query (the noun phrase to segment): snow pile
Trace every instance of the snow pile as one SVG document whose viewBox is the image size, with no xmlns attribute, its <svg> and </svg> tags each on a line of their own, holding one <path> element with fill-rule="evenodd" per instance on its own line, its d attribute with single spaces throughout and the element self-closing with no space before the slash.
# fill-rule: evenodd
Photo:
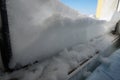
<svg viewBox="0 0 120 80">
<path fill-rule="evenodd" d="M 87 80 L 120 80 L 120 75 L 119 77 L 120 71 L 120 62 L 119 64 L 120 58 L 120 49 L 118 50 L 111 55 L 108 59 L 106 58 L 107 59 L 103 59 L 103 64 L 96 69 L 93 73 Z M 108 65 L 109 62 L 109 67 Z"/>
<path fill-rule="evenodd" d="M 16 66 L 20 65 L 23 66 L 27 64 L 32 63 L 37 60 L 43 60 L 57 53 L 65 48 L 69 48 L 74 45 L 87 42 L 95 37 L 102 35 L 106 33 L 107 33 L 109 27 L 106 27 L 106 22 L 93 19 L 86 16 L 80 14 L 76 11 L 68 7 L 63 4 L 58 0 L 7 0 L 8 13 L 9 19 L 10 28 L 11 40 L 13 52 L 12 61 L 11 59 L 10 68 L 18 67 Z"/>
<path fill-rule="evenodd" d="M 16 71 L 10 74 L 7 74 L 1 77 L 2 79 L 3 80 L 15 79 L 22 80 L 66 80 L 68 78 L 68 74 L 70 71 L 78 66 L 82 60 L 88 59 L 90 57 L 95 54 L 96 50 L 95 49 L 92 45 L 88 44 L 84 45 L 86 44 L 82 44 L 78 45 L 70 49 L 71 50 L 65 49 L 57 55 L 41 63 L 36 64 L 32 66 L 22 70 Z"/>
</svg>

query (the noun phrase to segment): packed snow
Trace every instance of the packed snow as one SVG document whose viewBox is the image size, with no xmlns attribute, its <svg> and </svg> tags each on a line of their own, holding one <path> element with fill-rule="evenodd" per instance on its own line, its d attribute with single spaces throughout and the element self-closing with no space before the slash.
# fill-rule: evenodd
<svg viewBox="0 0 120 80">
<path fill-rule="evenodd" d="M 120 58 L 120 49 L 118 50 L 111 55 L 110 57 L 106 58 L 102 58 L 102 60 L 103 64 L 96 69 L 93 73 L 94 74 L 90 74 L 92 75 L 86 80 L 120 80 L 120 75 L 119 77 L 120 71 L 120 62 L 119 64 Z"/>
</svg>

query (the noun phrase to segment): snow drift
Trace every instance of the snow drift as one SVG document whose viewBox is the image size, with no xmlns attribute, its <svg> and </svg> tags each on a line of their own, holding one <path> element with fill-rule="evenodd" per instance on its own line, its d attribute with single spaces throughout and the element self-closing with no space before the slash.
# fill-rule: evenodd
<svg viewBox="0 0 120 80">
<path fill-rule="evenodd" d="M 107 24 L 103 21 L 96 20 L 92 18 L 90 18 L 84 15 L 79 14 L 78 12 L 66 6 L 58 0 L 7 0 L 7 7 L 9 19 L 10 30 L 12 47 L 13 55 L 10 64 L 10 68 L 18 67 L 16 66 L 19 65 L 23 66 L 27 64 L 32 63 L 37 60 L 43 60 L 57 53 L 65 48 L 69 48 L 74 45 L 87 42 L 95 37 L 105 34 L 108 30 L 109 27 L 106 27 L 105 24 Z"/>
<path fill-rule="evenodd" d="M 89 58 L 94 55 L 96 51 L 94 46 L 93 46 L 89 44 L 79 44 L 81 45 L 73 46 L 70 50 L 66 49 L 66 48 L 55 56 L 49 59 L 42 62 L 43 63 L 38 63 L 28 67 L 28 68 L 16 71 L 12 73 L 4 74 L 1 76 L 0 77 L 3 80 L 17 79 L 20 80 L 67 80 L 68 76 L 69 77 L 68 73 L 73 69 L 77 67 L 82 60 L 85 60 Z"/>
<path fill-rule="evenodd" d="M 75 46 L 71 46 L 73 47 L 67 49 L 66 47 L 63 51 L 60 52 L 56 55 L 52 57 L 41 62 L 35 64 L 31 64 L 31 65 L 25 68 L 23 68 L 20 70 L 15 71 L 11 73 L 5 73 L 7 72 L 3 73 L 5 72 L 1 73 L 0 71 L 0 79 L 3 80 L 10 80 L 14 79 L 21 80 L 66 80 L 71 76 L 69 75 L 71 71 L 79 67 L 79 63 L 80 64 L 86 60 L 92 58 L 90 57 L 95 56 L 97 51 L 102 51 L 110 46 L 112 42 L 115 38 L 114 37 L 110 35 L 105 35 L 107 36 L 103 36 L 98 38 L 98 37 L 93 40 L 89 43 L 79 44 Z M 106 62 L 108 66 L 109 64 L 109 60 L 106 58 L 101 57 L 100 61 L 104 63 L 106 66 Z M 87 70 L 83 71 L 83 75 L 87 77 L 88 76 L 90 75 L 90 72 L 86 72 L 86 71 Z"/>
</svg>

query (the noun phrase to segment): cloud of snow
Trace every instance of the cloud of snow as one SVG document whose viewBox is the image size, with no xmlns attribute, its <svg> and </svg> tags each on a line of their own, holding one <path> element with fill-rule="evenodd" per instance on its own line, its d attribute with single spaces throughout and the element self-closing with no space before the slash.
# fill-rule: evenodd
<svg viewBox="0 0 120 80">
<path fill-rule="evenodd" d="M 19 65 L 23 66 L 29 63 L 33 63 L 36 60 L 43 60 L 59 52 L 65 48 L 69 48 L 77 44 L 84 43 L 88 41 L 97 36 L 99 36 L 107 32 L 107 30 L 104 25 L 105 22 L 103 21 L 96 20 L 92 18 L 90 18 L 84 15 L 79 14 L 78 12 L 70 8 L 62 3 L 58 0 L 7 0 L 7 5 L 9 20 L 10 30 L 12 47 L 13 55 L 11 60 L 10 67 L 13 68 Z"/>
</svg>

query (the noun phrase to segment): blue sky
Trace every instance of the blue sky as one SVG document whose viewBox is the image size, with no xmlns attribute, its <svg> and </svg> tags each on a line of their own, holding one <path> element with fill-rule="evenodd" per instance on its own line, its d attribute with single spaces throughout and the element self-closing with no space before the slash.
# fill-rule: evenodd
<svg viewBox="0 0 120 80">
<path fill-rule="evenodd" d="M 60 1 L 69 6 L 73 8 L 74 9 L 75 9 L 84 14 L 95 14 L 96 13 L 97 1 L 99 0 L 60 0 Z"/>
</svg>

